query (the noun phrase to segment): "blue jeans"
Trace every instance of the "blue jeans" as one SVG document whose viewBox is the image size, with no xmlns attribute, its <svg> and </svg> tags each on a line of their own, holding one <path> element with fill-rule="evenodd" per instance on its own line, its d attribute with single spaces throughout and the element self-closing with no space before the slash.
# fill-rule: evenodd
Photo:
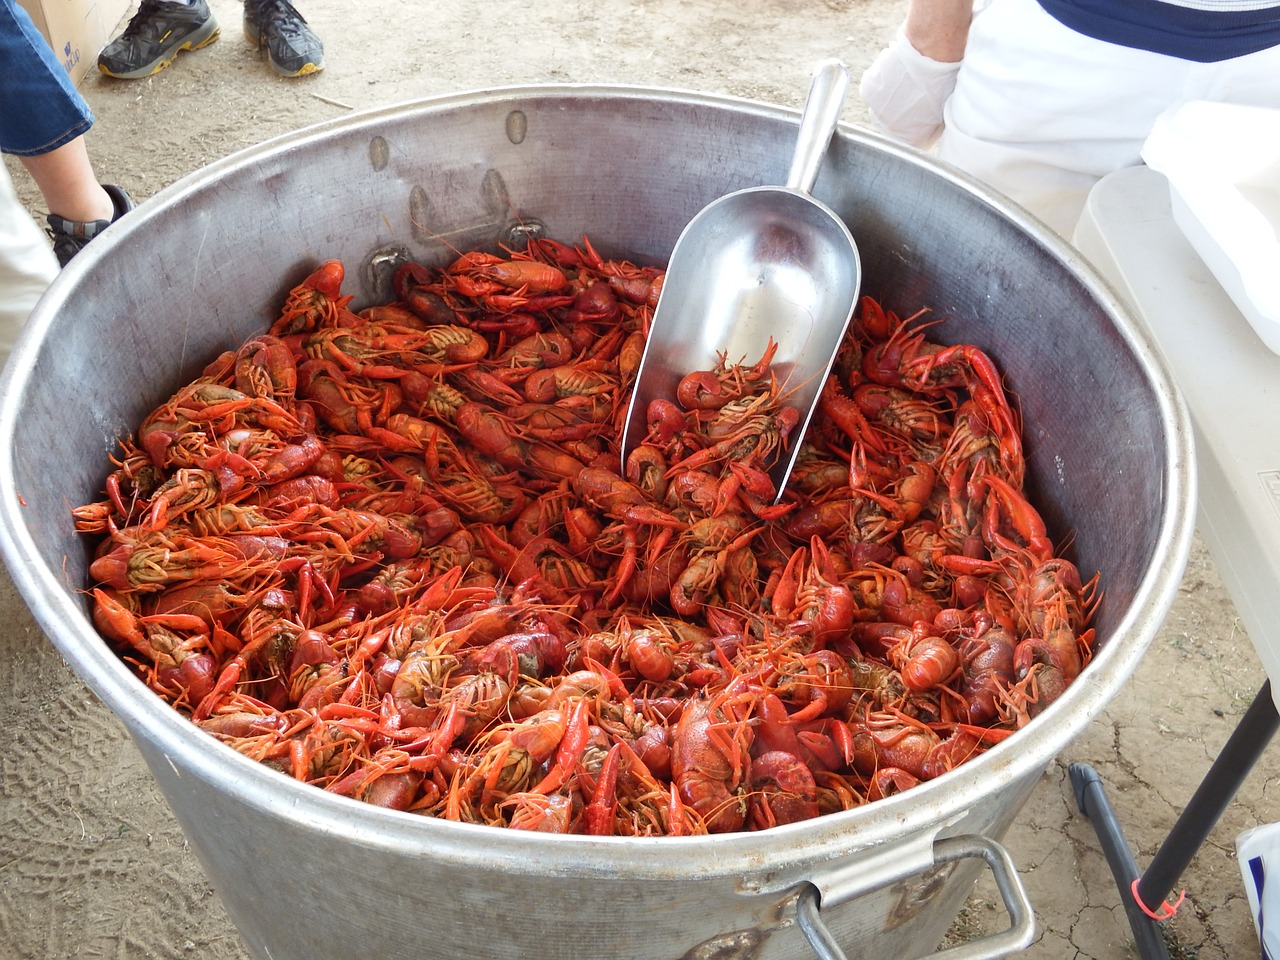
<svg viewBox="0 0 1280 960">
<path fill-rule="evenodd" d="M 47 153 L 81 136 L 92 127 L 94 116 L 48 43 L 35 27 L 26 11 L 13 0 L 0 0 L 0 152 L 18 156 L 32 156 Z"/>
</svg>

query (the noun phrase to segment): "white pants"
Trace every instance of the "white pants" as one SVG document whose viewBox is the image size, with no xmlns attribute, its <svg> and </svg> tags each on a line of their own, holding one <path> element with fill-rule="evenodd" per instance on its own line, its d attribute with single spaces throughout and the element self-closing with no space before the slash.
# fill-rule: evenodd
<svg viewBox="0 0 1280 960">
<path fill-rule="evenodd" d="M 6 166 L 0 161 L 0 366 L 6 360 L 31 310 L 57 274 L 59 265 L 48 240 L 16 196 Z"/>
<path fill-rule="evenodd" d="M 962 63 L 942 64 L 919 55 L 901 35 L 875 60 L 862 79 L 861 93 L 873 118 L 890 134 L 922 148 L 935 144 L 938 156 L 1014 199 L 1069 239 L 1092 185 L 1109 172 L 1140 163 L 1140 150 L 1157 116 L 1173 105 L 1196 99 L 1280 108 L 1280 47 L 1218 63 L 1202 64 L 1094 40 L 1065 27 L 1044 12 L 1035 0 L 994 0 L 976 7 Z"/>
</svg>

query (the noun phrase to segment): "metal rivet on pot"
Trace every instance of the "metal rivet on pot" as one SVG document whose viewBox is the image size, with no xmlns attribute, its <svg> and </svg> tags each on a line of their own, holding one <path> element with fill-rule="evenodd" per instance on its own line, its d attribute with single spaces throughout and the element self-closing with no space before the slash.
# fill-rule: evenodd
<svg viewBox="0 0 1280 960">
<path fill-rule="evenodd" d="M 370 140 L 369 149 L 369 155 L 372 168 L 376 171 L 382 171 L 388 164 L 390 151 L 389 144 L 383 136 L 375 136 Z"/>
<path fill-rule="evenodd" d="M 437 222 L 434 211 L 434 207 L 426 191 L 421 187 L 415 185 L 410 192 L 409 203 L 409 217 L 414 238 L 423 242 L 436 239 L 438 235 L 429 228 L 429 224 Z"/>
<path fill-rule="evenodd" d="M 491 168 L 486 171 L 481 184 L 481 193 L 486 210 L 495 216 L 493 217 L 500 221 L 507 219 L 507 214 L 512 208 L 510 196 L 505 180 L 499 172 Z"/>
<path fill-rule="evenodd" d="M 506 117 L 506 135 L 513 144 L 521 144 L 526 137 L 528 128 L 527 115 L 521 110 L 513 110 Z"/>
</svg>

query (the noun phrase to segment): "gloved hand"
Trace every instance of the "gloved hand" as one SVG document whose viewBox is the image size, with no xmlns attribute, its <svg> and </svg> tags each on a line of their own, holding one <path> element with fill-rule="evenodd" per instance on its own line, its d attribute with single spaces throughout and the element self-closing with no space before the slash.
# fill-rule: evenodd
<svg viewBox="0 0 1280 960">
<path fill-rule="evenodd" d="M 876 58 L 861 79 L 859 91 L 874 120 L 888 135 L 925 150 L 936 141 L 944 126 L 944 104 L 954 88 L 961 62 L 941 62 L 920 54 L 906 38 L 904 29 L 900 27 L 894 39 Z"/>
</svg>

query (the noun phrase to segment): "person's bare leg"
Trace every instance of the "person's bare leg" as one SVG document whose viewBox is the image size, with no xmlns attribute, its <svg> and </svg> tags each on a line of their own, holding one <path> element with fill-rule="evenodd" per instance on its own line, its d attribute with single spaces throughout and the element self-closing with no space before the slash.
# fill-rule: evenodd
<svg viewBox="0 0 1280 960">
<path fill-rule="evenodd" d="M 18 158 L 36 183 L 48 206 L 48 212 L 72 221 L 89 222 L 114 219 L 115 210 L 112 200 L 99 184 L 92 168 L 83 135 L 48 153 L 34 156 L 22 156 Z"/>
</svg>

